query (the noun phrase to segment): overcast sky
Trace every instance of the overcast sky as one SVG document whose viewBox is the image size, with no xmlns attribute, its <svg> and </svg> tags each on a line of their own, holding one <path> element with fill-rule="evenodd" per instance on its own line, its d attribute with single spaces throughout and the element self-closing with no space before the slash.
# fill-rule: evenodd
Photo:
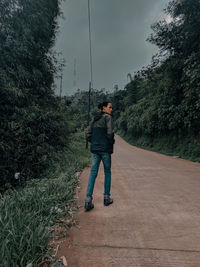
<svg viewBox="0 0 200 267">
<path fill-rule="evenodd" d="M 152 55 L 156 53 L 157 48 L 145 40 L 151 32 L 150 25 L 156 21 L 162 19 L 164 15 L 162 11 L 170 0 L 90 0 L 91 20 L 92 44 L 93 68 L 93 88 L 98 89 L 105 88 L 109 91 L 113 90 L 114 85 L 118 85 L 119 89 L 124 88 L 128 81 L 127 76 L 128 72 L 132 74 L 136 71 L 147 65 L 151 62 Z M 60 31 L 57 37 L 56 47 L 56 51 L 62 53 L 66 61 L 66 65 L 63 72 L 63 95 L 70 95 L 79 88 L 82 90 L 88 90 L 90 78 L 89 52 L 88 23 L 88 0 L 66 0 L 61 6 L 65 19 L 59 19 Z M 76 58 L 76 78 L 74 75 L 74 62 Z M 76 84 L 74 87 L 74 79 Z"/>
</svg>

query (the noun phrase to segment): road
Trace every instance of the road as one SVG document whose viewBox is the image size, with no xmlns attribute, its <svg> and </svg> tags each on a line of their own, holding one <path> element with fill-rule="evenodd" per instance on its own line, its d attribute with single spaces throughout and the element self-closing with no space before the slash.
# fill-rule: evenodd
<svg viewBox="0 0 200 267">
<path fill-rule="evenodd" d="M 128 144 L 118 136 L 116 138 L 115 151 L 112 157 L 112 187 L 111 194 L 114 200 L 114 204 L 107 207 L 103 207 L 103 183 L 104 181 L 103 166 L 101 165 L 94 192 L 94 202 L 95 208 L 91 211 L 85 212 L 83 207 L 90 168 L 86 168 L 82 173 L 80 177 L 80 191 L 78 195 L 78 201 L 80 208 L 76 216 L 79 223 L 77 227 L 73 227 L 70 231 L 70 245 L 69 239 L 63 240 L 58 251 L 58 257 L 65 256 L 70 267 L 172 267 L 176 266 L 183 267 L 200 267 L 200 164 L 184 160 L 163 155 L 137 148 Z"/>
</svg>

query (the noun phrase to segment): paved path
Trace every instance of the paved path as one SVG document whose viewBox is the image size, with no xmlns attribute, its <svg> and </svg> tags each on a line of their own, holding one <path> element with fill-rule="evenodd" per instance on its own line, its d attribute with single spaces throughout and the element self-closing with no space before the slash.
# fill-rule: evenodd
<svg viewBox="0 0 200 267">
<path fill-rule="evenodd" d="M 115 151 L 112 157 L 112 189 L 111 193 L 114 200 L 113 206 L 103 207 L 103 171 L 102 164 L 96 182 L 94 194 L 94 202 L 95 208 L 89 212 L 84 212 L 83 208 L 87 183 L 90 169 L 88 168 L 84 170 L 80 178 L 81 182 L 81 190 L 79 194 L 79 204 L 81 207 L 77 215 L 79 226 L 73 228 L 70 232 L 71 244 L 69 248 L 67 241 L 62 243 L 58 252 L 58 256 L 65 255 L 69 266 L 74 267 L 170 267 L 178 266 L 181 267 L 200 267 L 200 164 L 159 154 L 134 147 L 126 143 L 124 140 L 117 136 L 116 140 Z"/>
</svg>

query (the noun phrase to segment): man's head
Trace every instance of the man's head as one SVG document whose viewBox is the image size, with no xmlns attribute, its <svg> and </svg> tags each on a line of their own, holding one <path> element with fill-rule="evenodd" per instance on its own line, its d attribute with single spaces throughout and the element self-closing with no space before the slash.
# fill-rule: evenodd
<svg viewBox="0 0 200 267">
<path fill-rule="evenodd" d="M 110 115 L 112 112 L 112 103 L 110 102 L 106 102 L 108 101 L 102 103 L 102 110 L 105 114 L 106 113 Z"/>
</svg>

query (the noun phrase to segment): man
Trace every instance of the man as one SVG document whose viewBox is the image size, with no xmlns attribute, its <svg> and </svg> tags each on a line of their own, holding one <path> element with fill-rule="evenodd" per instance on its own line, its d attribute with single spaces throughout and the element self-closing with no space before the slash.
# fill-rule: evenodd
<svg viewBox="0 0 200 267">
<path fill-rule="evenodd" d="M 111 118 L 112 108 L 112 103 L 108 102 L 104 102 L 97 107 L 101 107 L 101 112 L 96 116 L 95 116 L 90 125 L 88 129 L 87 136 L 88 141 L 91 142 L 92 161 L 92 165 L 89 179 L 88 184 L 86 197 L 85 204 L 85 210 L 88 211 L 94 208 L 94 204 L 92 203 L 93 195 L 93 191 L 99 167 L 101 160 L 102 160 L 104 167 L 105 180 L 104 181 L 104 205 L 107 206 L 113 203 L 113 201 L 110 197 L 111 177 L 111 155 L 113 152 L 114 137 L 112 117 Z"/>
</svg>

